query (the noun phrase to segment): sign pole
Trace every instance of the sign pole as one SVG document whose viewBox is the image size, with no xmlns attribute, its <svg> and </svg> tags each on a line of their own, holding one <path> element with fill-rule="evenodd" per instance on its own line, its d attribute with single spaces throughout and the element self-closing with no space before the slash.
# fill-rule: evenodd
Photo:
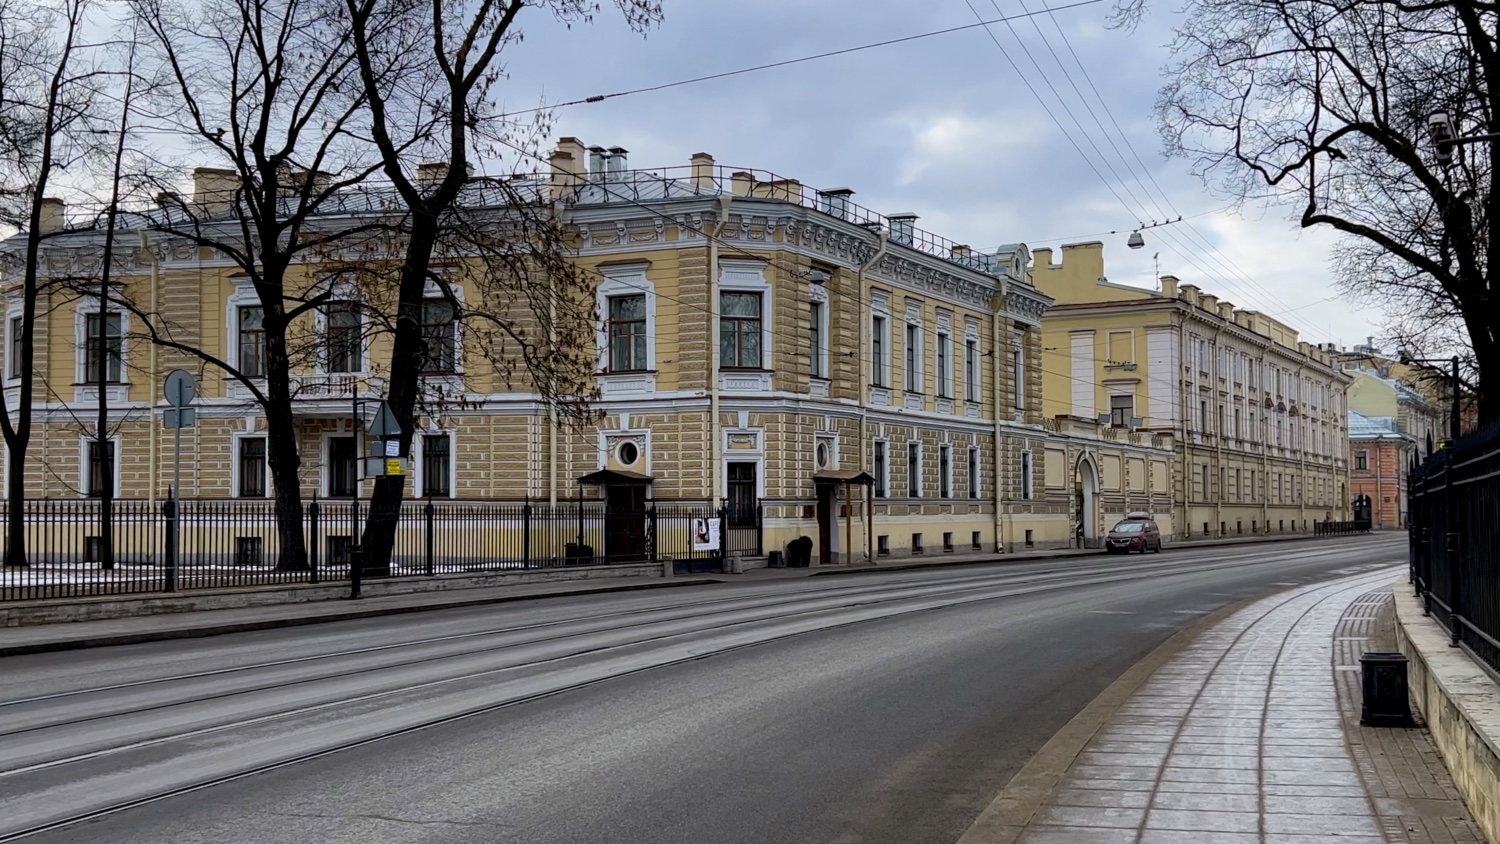
<svg viewBox="0 0 1500 844">
<path fill-rule="evenodd" d="M 361 599 L 362 587 L 362 553 L 360 547 L 358 531 L 359 527 L 358 514 L 360 479 L 360 472 L 355 467 L 352 490 L 350 525 L 350 538 L 349 543 L 351 599 Z M 352 433 L 355 439 L 353 452 L 357 457 L 360 453 L 359 442 L 359 431 L 360 425 L 358 388 L 356 383 L 351 390 Z"/>
<path fill-rule="evenodd" d="M 174 471 L 171 492 L 166 506 L 168 511 L 165 586 L 168 591 L 175 591 L 178 582 L 180 547 L 181 429 L 196 423 L 195 411 L 189 407 L 196 396 L 196 382 L 191 373 L 179 369 L 169 373 L 165 385 L 165 396 L 172 409 L 166 411 L 166 424 L 174 429 Z"/>
</svg>

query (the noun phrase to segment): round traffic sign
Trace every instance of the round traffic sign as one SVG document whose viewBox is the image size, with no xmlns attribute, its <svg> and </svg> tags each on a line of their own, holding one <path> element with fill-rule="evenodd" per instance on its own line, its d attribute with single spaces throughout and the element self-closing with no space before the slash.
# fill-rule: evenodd
<svg viewBox="0 0 1500 844">
<path fill-rule="evenodd" d="M 196 381 L 192 373 L 181 369 L 175 369 L 167 377 L 165 383 L 165 398 L 172 407 L 181 408 L 189 406 L 196 396 Z"/>
</svg>

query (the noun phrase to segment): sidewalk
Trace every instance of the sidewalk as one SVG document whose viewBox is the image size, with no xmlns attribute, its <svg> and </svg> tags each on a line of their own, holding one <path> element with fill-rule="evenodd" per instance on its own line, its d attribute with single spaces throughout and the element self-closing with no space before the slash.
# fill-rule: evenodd
<svg viewBox="0 0 1500 844">
<path fill-rule="evenodd" d="M 1358 658 L 1366 650 L 1393 649 L 1389 623 L 1392 571 L 1296 589 L 1252 604 L 1203 629 L 1067 749 L 1050 742 L 983 813 L 959 844 L 1246 844 L 1268 842 L 1283 844 L 1474 844 L 1482 840 L 1424 730 L 1359 727 Z"/>
</svg>

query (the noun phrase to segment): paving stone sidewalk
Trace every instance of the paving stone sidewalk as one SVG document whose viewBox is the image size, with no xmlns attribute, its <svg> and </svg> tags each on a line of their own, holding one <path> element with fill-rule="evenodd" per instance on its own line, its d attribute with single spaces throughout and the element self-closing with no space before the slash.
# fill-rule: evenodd
<svg viewBox="0 0 1500 844">
<path fill-rule="evenodd" d="M 1346 684 L 1357 677 L 1358 654 L 1373 648 L 1382 596 L 1387 600 L 1394 570 L 1288 591 L 1249 606 L 1209 629 L 1157 671 L 1110 719 L 1077 758 L 1019 838 L 1022 844 L 1373 844 L 1482 841 L 1462 810 L 1436 754 L 1423 751 L 1421 730 L 1371 731 L 1358 727 L 1358 690 Z"/>
</svg>

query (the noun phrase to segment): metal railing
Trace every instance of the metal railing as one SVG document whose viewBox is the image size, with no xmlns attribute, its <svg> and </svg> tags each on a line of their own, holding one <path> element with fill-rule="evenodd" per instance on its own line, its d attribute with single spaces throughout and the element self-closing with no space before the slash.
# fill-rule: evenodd
<svg viewBox="0 0 1500 844">
<path fill-rule="evenodd" d="M 1372 523 L 1367 520 L 1355 520 L 1351 521 L 1333 521 L 1313 522 L 1313 536 L 1338 535 L 1343 535 L 1361 533 L 1368 533 L 1372 527 Z"/>
<path fill-rule="evenodd" d="M 351 520 L 363 530 L 369 518 L 369 504 L 335 500 L 312 501 L 284 525 L 272 500 L 183 500 L 175 555 L 168 550 L 170 503 L 130 499 L 114 500 L 107 548 L 100 501 L 83 499 L 23 501 L 25 565 L 0 565 L 0 601 L 59 599 L 159 592 L 340 582 L 350 577 Z M 718 548 L 706 547 L 697 535 L 714 519 L 727 526 L 724 510 L 693 502 L 651 502 L 643 512 L 613 511 L 602 502 L 448 501 L 406 500 L 398 512 L 389 569 L 374 570 L 367 560 L 362 577 L 423 577 L 629 563 L 672 563 L 678 571 L 720 571 L 726 554 L 746 554 L 760 547 L 759 507 L 753 526 L 725 527 Z M 0 553 L 8 547 L 9 502 L 0 502 Z M 300 536 L 305 556 L 290 553 L 288 538 Z"/>
<path fill-rule="evenodd" d="M 1493 669 L 1500 670 L 1500 426 L 1468 436 L 1429 458 L 1424 464 L 1412 467 L 1408 498 L 1410 578 L 1428 613 L 1447 629 L 1454 645 L 1461 645 Z"/>
</svg>

